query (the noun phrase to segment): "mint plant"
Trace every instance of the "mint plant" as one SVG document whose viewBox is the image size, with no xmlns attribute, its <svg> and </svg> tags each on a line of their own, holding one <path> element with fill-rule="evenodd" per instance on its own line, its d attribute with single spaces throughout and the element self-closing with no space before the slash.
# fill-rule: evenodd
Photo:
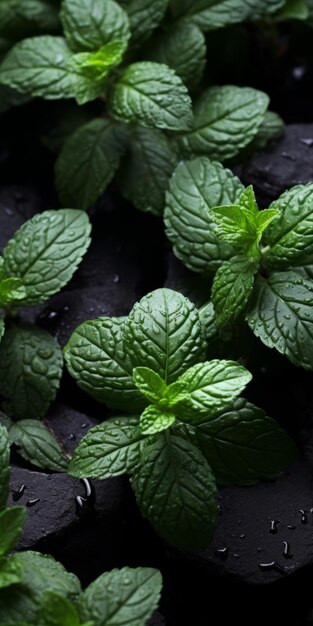
<svg viewBox="0 0 313 626">
<path fill-rule="evenodd" d="M 213 273 L 214 277 L 211 293 L 211 302 L 203 309 L 209 337 L 232 326 L 236 320 L 245 319 L 252 331 L 268 348 L 275 348 L 294 364 L 311 370 L 313 366 L 313 316 L 312 312 L 313 296 L 312 270 L 313 256 L 313 229 L 311 215 L 313 184 L 299 185 L 287 191 L 266 210 L 259 211 L 252 188 L 245 189 L 237 177 L 219 164 L 200 157 L 179 165 L 171 181 L 165 213 L 166 232 L 174 247 L 174 252 L 191 270 L 205 274 Z"/>
<path fill-rule="evenodd" d="M 280 475 L 294 457 L 294 445 L 285 432 L 260 409 L 238 396 L 251 379 L 251 374 L 239 363 L 222 360 L 205 361 L 206 343 L 198 309 L 186 298 L 173 290 L 159 289 L 149 294 L 136 304 L 127 318 L 101 318 L 81 324 L 74 332 L 65 348 L 65 360 L 69 371 L 83 390 L 110 407 L 128 412 L 126 417 L 115 417 L 91 429 L 79 444 L 69 465 L 69 474 L 79 477 L 107 478 L 127 473 L 131 476 L 132 484 L 140 510 L 163 538 L 182 549 L 195 549 L 206 546 L 213 535 L 218 513 L 216 484 L 250 485 L 261 479 L 269 479 Z"/>
<path fill-rule="evenodd" d="M 231 86 L 219 86 L 200 89 L 207 58 L 205 32 L 245 20 L 258 19 L 272 14 L 285 4 L 284 0 L 259 0 L 256 7 L 246 0 L 221 0 L 213 5 L 203 2 L 179 2 L 172 0 L 108 0 L 98 3 L 93 0 L 62 0 L 59 17 L 62 33 L 54 34 L 53 24 L 47 19 L 47 34 L 24 38 L 8 50 L 0 67 L 0 85 L 24 97 L 39 96 L 48 99 L 74 99 L 81 105 L 100 97 L 104 113 L 83 123 L 74 106 L 68 114 L 68 124 L 62 119 L 61 128 L 64 144 L 56 162 L 56 186 L 63 205 L 88 210 L 115 177 L 123 195 L 141 210 L 163 215 L 164 197 L 170 176 L 181 158 L 201 154 L 224 161 L 236 156 L 255 140 L 259 143 L 280 133 L 282 126 L 281 118 L 267 111 L 269 100 L 266 94 L 254 89 Z M 189 92 L 195 94 L 193 107 Z M 42 7 L 44 1 L 37 0 Z"/>
<path fill-rule="evenodd" d="M 0 326 L 2 338 L 0 345 L 0 394 L 4 400 L 4 408 L 6 415 L 0 415 L 0 421 L 8 427 L 11 439 L 19 448 L 24 458 L 49 469 L 66 469 L 67 460 L 58 443 L 45 425 L 36 421 L 45 415 L 58 390 L 63 368 L 63 357 L 61 348 L 58 343 L 47 331 L 22 321 L 17 314 L 19 307 L 34 306 L 45 302 L 68 283 L 90 245 L 90 224 L 86 213 L 72 209 L 64 209 L 57 211 L 46 211 L 33 217 L 20 228 L 6 246 L 0 259 L 0 305 L 1 313 Z"/>
</svg>

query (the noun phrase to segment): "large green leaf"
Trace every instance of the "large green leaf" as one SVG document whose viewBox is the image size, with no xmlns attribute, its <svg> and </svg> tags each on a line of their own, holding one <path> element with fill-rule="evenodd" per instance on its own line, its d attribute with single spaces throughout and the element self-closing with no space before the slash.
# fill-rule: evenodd
<svg viewBox="0 0 313 626">
<path fill-rule="evenodd" d="M 79 617 L 76 607 L 65 597 L 60 594 L 53 591 L 47 591 L 43 596 L 38 615 L 38 623 L 47 626 L 80 626 L 81 623 Z"/>
<path fill-rule="evenodd" d="M 0 423 L 0 510 L 6 506 L 9 490 L 10 470 L 9 465 L 10 453 L 9 436 L 6 427 Z"/>
<path fill-rule="evenodd" d="M 84 322 L 74 332 L 65 348 L 65 359 L 69 372 L 75 379 L 80 387 L 98 401 L 103 402 L 114 408 L 120 408 L 132 413 L 143 409 L 147 403 L 133 381 L 132 375 L 133 365 L 124 347 L 124 325 L 122 321 L 116 318 L 100 318 L 96 320 Z"/>
<path fill-rule="evenodd" d="M 6 398 L 10 414 L 19 419 L 28 418 L 38 419 L 45 414 L 56 395 L 60 382 L 63 366 L 62 350 L 54 338 L 46 331 L 37 327 L 24 325 L 10 328 L 6 333 L 0 345 L 0 394 Z"/>
<path fill-rule="evenodd" d="M 80 612 L 84 620 L 92 619 L 95 626 L 132 626 L 145 626 L 149 618 L 157 607 L 159 601 L 162 585 L 162 578 L 160 572 L 151 568 L 134 568 L 125 567 L 121 569 L 104 573 L 87 587 L 81 596 L 79 602 Z"/>
<path fill-rule="evenodd" d="M 247 314 L 247 321 L 254 334 L 261 339 L 264 344 L 270 348 L 274 347 L 281 353 L 288 357 L 292 363 L 310 370 L 313 369 L 313 285 L 311 281 L 306 280 L 294 272 L 286 272 L 274 273 L 267 279 L 260 276 L 257 280 L 250 305 Z"/>
<path fill-rule="evenodd" d="M 141 44 L 144 40 L 148 39 L 151 34 L 160 24 L 165 14 L 169 1 L 170 0 L 120 0 L 120 4 L 123 6 L 127 13 L 129 18 L 131 28 L 132 40 L 135 45 Z"/>
<path fill-rule="evenodd" d="M 171 6 L 174 16 L 184 19 L 189 23 L 193 23 L 199 26 L 202 30 L 207 31 L 223 27 L 232 24 L 239 23 L 248 19 L 256 19 L 275 12 L 284 5 L 285 0 L 171 0 Z"/>
<path fill-rule="evenodd" d="M 180 138 L 180 146 L 187 155 L 202 155 L 222 161 L 232 158 L 250 143 L 257 133 L 264 118 L 269 101 L 268 95 L 256 89 L 231 86 L 213 86 L 201 96 L 195 106 L 193 128 Z"/>
<path fill-rule="evenodd" d="M 216 315 L 216 321 L 219 326 L 225 326 L 235 321 L 244 309 L 252 292 L 254 282 L 254 278 L 257 268 L 256 264 L 251 263 L 246 257 L 239 256 L 231 258 L 231 261 L 226 262 L 220 267 L 215 276 L 211 295 Z"/>
<path fill-rule="evenodd" d="M 69 460 L 55 436 L 48 428 L 45 424 L 37 420 L 27 420 L 19 420 L 17 423 L 13 423 L 10 429 L 10 435 L 11 441 L 19 448 L 18 452 L 24 459 L 41 468 L 59 472 L 63 472 L 67 470 Z"/>
<path fill-rule="evenodd" d="M 0 0 L 0 37 L 4 37 L 14 41 L 23 38 L 42 33 L 52 32 L 56 30 L 59 24 L 57 7 L 52 4 L 49 0 Z"/>
<path fill-rule="evenodd" d="M 140 509 L 144 517 L 148 519 L 158 533 L 169 542 L 182 549 L 199 549 L 205 547 L 209 542 L 213 535 L 217 514 L 217 506 L 215 481 L 209 465 L 199 450 L 190 443 L 180 437 L 168 436 L 167 434 L 162 436 L 153 444 L 145 448 L 140 466 L 136 468 L 133 478 L 133 486 Z"/>
<path fill-rule="evenodd" d="M 167 235 L 173 245 L 174 253 L 189 269 L 199 272 L 215 271 L 221 265 L 222 261 L 232 256 L 233 251 L 231 247 L 218 241 L 214 232 L 214 222 L 209 212 L 211 208 L 221 205 L 233 204 L 239 201 L 240 196 L 244 188 L 240 180 L 220 164 L 203 157 L 198 158 L 179 164 L 170 182 L 169 192 L 167 193 L 164 217 Z"/>
<path fill-rule="evenodd" d="M 125 346 L 134 366 L 148 367 L 158 373 L 161 378 L 168 384 L 175 381 L 177 377 L 189 367 L 198 361 L 205 352 L 205 343 L 197 309 L 191 302 L 180 293 L 167 289 L 159 289 L 150 293 L 135 305 L 124 324 L 124 330 Z"/>
<path fill-rule="evenodd" d="M 191 101 L 186 88 L 175 72 L 166 65 L 152 62 L 139 62 L 130 65 L 122 72 L 112 86 L 109 98 L 109 105 L 112 115 L 119 120 L 132 123 L 136 123 L 145 127 L 156 128 L 162 128 L 176 131 L 190 128 L 192 121 Z"/>
<path fill-rule="evenodd" d="M 63 209 L 56 211 L 51 210 L 36 215 L 19 229 L 4 249 L 3 254 L 4 263 L 3 268 L 5 273 L 9 276 L 20 277 L 22 286 L 26 289 L 26 296 L 22 304 L 32 305 L 44 302 L 69 282 L 88 248 L 90 244 L 90 234 L 91 228 L 88 217 L 84 212 L 72 209 Z"/>
<path fill-rule="evenodd" d="M 13 551 L 22 533 L 26 515 L 26 511 L 25 507 L 13 507 L 11 508 L 7 508 L 0 512 L 0 559 Z"/>
<path fill-rule="evenodd" d="M 126 148 L 127 134 L 125 127 L 108 119 L 95 119 L 82 126 L 72 134 L 65 143 L 56 163 L 56 186 L 60 197 L 64 205 L 76 206 L 80 209 L 87 210 L 103 192 L 111 181 L 120 163 L 120 159 Z"/>
<path fill-rule="evenodd" d="M 4 559 L 0 558 L 0 590 L 6 589 L 12 585 L 15 585 L 21 581 L 22 575 L 22 569 L 17 561 L 15 556 L 8 559 L 4 557 Z"/>
</svg>

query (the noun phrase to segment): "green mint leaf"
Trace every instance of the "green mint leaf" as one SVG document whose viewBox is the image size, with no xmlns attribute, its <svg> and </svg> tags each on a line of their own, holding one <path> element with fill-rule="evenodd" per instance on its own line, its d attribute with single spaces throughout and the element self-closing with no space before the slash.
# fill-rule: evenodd
<svg viewBox="0 0 313 626">
<path fill-rule="evenodd" d="M 312 212 L 313 190 L 313 183 L 309 183 L 305 185 L 298 185 L 282 194 L 279 198 L 270 205 L 270 210 L 279 210 L 279 217 L 268 228 L 266 234 L 266 242 L 270 248 L 265 255 L 265 259 L 266 265 L 270 268 L 284 269 L 296 265 L 307 264 L 313 262 L 313 217 Z"/>
<path fill-rule="evenodd" d="M 43 594 L 48 591 L 54 591 L 63 595 L 73 601 L 76 600 L 81 591 L 80 583 L 76 576 L 66 571 L 64 567 L 59 563 L 55 561 L 52 557 L 28 550 L 28 551 L 18 553 L 12 557 L 17 565 L 21 567 L 22 577 L 21 584 L 17 586 L 12 586 L 4 592 L 0 593 L 0 618 L 2 620 L 4 616 L 9 625 L 15 622 L 26 622 L 32 626 L 38 623 L 37 620 L 38 610 Z"/>
<path fill-rule="evenodd" d="M 8 53 L 0 66 L 0 82 L 13 88 L 20 92 L 49 99 L 71 98 L 75 96 L 77 76 L 69 66 L 69 61 L 73 55 L 63 38 L 45 35 L 26 39 L 16 44 Z"/>
<path fill-rule="evenodd" d="M 160 35 L 159 32 L 155 37 L 147 46 L 147 58 L 154 61 L 167 65 L 173 69 L 187 87 L 192 90 L 198 86 L 202 79 L 206 63 L 206 46 L 205 37 L 198 27 L 192 24 L 184 23 L 178 23 Z"/>
<path fill-rule="evenodd" d="M 267 111 L 255 137 L 254 138 L 247 148 L 250 151 L 256 151 L 261 150 L 265 147 L 269 140 L 277 139 L 281 136 L 284 126 L 284 122 L 277 113 L 271 111 Z"/>
<path fill-rule="evenodd" d="M 231 206 L 222 206 L 211 208 L 211 215 L 216 227 L 215 230 L 216 236 L 224 242 L 244 251 L 248 256 L 257 257 L 259 253 L 257 245 L 259 237 L 257 229 L 256 219 L 248 213 L 243 210 L 242 206 L 237 205 Z"/>
<path fill-rule="evenodd" d="M 7 276 L 14 276 L 20 278 L 28 296 L 22 302 L 26 305 L 33 305 L 44 302 L 69 282 L 88 248 L 90 243 L 90 232 L 91 228 L 88 217 L 84 212 L 72 209 L 63 209 L 56 211 L 51 210 L 36 215 L 18 230 L 3 251 L 4 265 L 4 270 Z"/>
<path fill-rule="evenodd" d="M 12 425 L 12 420 L 6 414 L 1 411 L 0 412 L 0 425 L 4 426 L 7 430 L 8 431 L 9 431 Z"/>
<path fill-rule="evenodd" d="M 13 442 L 18 448 L 18 452 L 24 459 L 41 468 L 59 472 L 63 472 L 67 470 L 69 461 L 64 451 L 61 447 L 53 433 L 49 430 L 45 424 L 37 420 L 21 420 L 11 426 L 10 433 L 10 437 Z"/>
<path fill-rule="evenodd" d="M 257 223 L 257 228 L 259 236 L 260 235 L 264 234 L 263 233 L 268 227 L 271 223 L 279 217 L 280 213 L 281 212 L 277 209 L 268 209 L 266 210 L 260 211 L 256 219 Z"/>
<path fill-rule="evenodd" d="M 0 590 L 5 589 L 20 582 L 22 578 L 22 569 L 14 556 L 9 559 L 0 559 Z M 7 591 L 4 592 L 7 593 Z"/>
<path fill-rule="evenodd" d="M 309 280 L 313 280 L 313 264 L 309 263 L 308 264 L 304 264 L 298 267 L 294 267 L 288 268 L 297 273 L 304 278 Z"/>
<path fill-rule="evenodd" d="M 14 0 L 2 0 L 0 3 L 0 35 L 11 40 L 16 40 L 38 34 L 56 30 L 59 26 L 58 13 L 57 8 L 48 0 Z"/>
<path fill-rule="evenodd" d="M 173 425 L 176 420 L 176 418 L 174 414 L 170 412 L 166 412 L 164 408 L 153 405 L 149 405 L 144 411 L 141 416 L 140 421 L 140 426 L 141 432 L 145 435 L 152 435 L 163 431 L 167 429 Z"/>
<path fill-rule="evenodd" d="M 268 96 L 262 92 L 254 89 L 231 86 L 218 86 L 209 88 L 196 103 L 194 110 L 194 120 L 192 129 L 180 137 L 179 146 L 189 156 L 202 155 L 222 161 L 232 158 L 250 143 L 256 134 L 264 118 L 269 101 Z"/>
<path fill-rule="evenodd" d="M 191 302 L 180 293 L 167 289 L 158 289 L 149 294 L 136 303 L 124 324 L 124 337 L 125 347 L 134 365 L 148 367 L 158 372 L 161 378 L 168 384 L 175 381 L 180 374 L 201 358 L 205 351 L 205 343 L 197 309 Z"/>
<path fill-rule="evenodd" d="M 123 417 L 109 420 L 91 429 L 78 445 L 69 466 L 69 473 L 74 476 L 81 477 L 99 478 L 103 479 L 128 473 L 132 471 L 139 461 L 141 453 L 146 441 L 138 425 L 138 417 Z"/>
<path fill-rule="evenodd" d="M 150 37 L 151 33 L 159 26 L 163 19 L 169 2 L 169 0 L 120 0 L 120 3 L 128 14 L 131 28 L 132 41 L 137 46 Z"/>
<path fill-rule="evenodd" d="M 211 295 L 216 316 L 215 320 L 218 326 L 225 326 L 231 323 L 238 318 L 246 306 L 252 292 L 254 283 L 254 276 L 257 270 L 257 264 L 253 264 L 243 256 L 232 257 L 232 260 L 224 263 L 217 272 L 214 279 Z"/>
<path fill-rule="evenodd" d="M 177 164 L 178 157 L 172 144 L 162 131 L 155 129 L 149 129 L 136 126 L 132 129 L 130 138 L 129 147 L 118 176 L 119 186 L 124 197 L 134 204 L 137 209 L 160 216 L 164 215 L 165 193 L 168 187 L 170 178 Z"/>
<path fill-rule="evenodd" d="M 25 507 L 11 507 L 13 508 L 8 508 L 0 512 L 0 558 L 6 556 L 13 551 L 22 533 L 26 515 L 26 511 Z"/>
<path fill-rule="evenodd" d="M 159 602 L 162 585 L 162 578 L 159 571 L 151 568 L 133 568 L 125 567 L 121 569 L 104 573 L 87 587 L 79 599 L 79 606 L 82 619 L 92 619 L 97 626 L 145 626 L 149 618 L 157 607 Z"/>
<path fill-rule="evenodd" d="M 99 402 L 105 402 L 108 406 L 132 412 L 142 411 L 147 403 L 133 381 L 132 375 L 133 365 L 124 347 L 124 322 L 116 318 L 100 318 L 96 320 L 84 322 L 74 332 L 64 350 L 65 360 L 69 371 L 80 387 Z"/>
<path fill-rule="evenodd" d="M 309 8 L 305 0 L 287 0 L 282 8 L 277 13 L 274 18 L 277 22 L 283 21 L 291 19 L 305 20 L 309 17 L 310 13 Z"/>
<path fill-rule="evenodd" d="M 47 591 L 42 598 L 38 613 L 38 622 L 43 624 L 46 626 L 78 626 L 81 624 L 78 613 L 72 602 L 62 595 L 53 591 Z"/>
<path fill-rule="evenodd" d="M 20 278 L 0 278 L 0 306 L 3 307 L 14 303 L 18 304 L 20 300 L 25 300 L 27 294 L 25 289 Z"/>
<path fill-rule="evenodd" d="M 206 339 L 209 344 L 214 338 L 215 339 L 218 333 L 218 328 L 216 322 L 216 316 L 212 300 L 199 308 L 200 321 L 204 330 Z"/>
<path fill-rule="evenodd" d="M 306 280 L 294 272 L 272 273 L 268 279 L 258 277 L 246 318 L 250 327 L 256 336 L 260 338 L 265 345 L 270 348 L 276 348 L 279 352 L 288 357 L 293 364 L 311 370 L 313 366 L 313 351 L 312 347 L 313 327 L 313 287 L 312 282 Z"/>
<path fill-rule="evenodd" d="M 57 191 L 64 205 L 76 206 L 80 209 L 85 210 L 89 209 L 108 186 L 120 164 L 120 159 L 125 150 L 128 134 L 122 125 L 108 119 L 95 119 L 82 126 L 68 138 L 57 160 L 55 170 Z M 75 153 L 75 159 L 72 158 Z"/>
<path fill-rule="evenodd" d="M 294 460 L 296 453 L 295 445 L 284 430 L 272 419 L 266 416 L 263 411 L 244 399 L 240 398 L 235 400 L 231 408 L 194 427 L 189 425 L 177 428 L 177 434 L 188 436 L 191 442 L 199 448 L 204 456 L 210 463 L 218 484 L 225 485 L 251 485 L 260 480 L 269 480 L 278 477 Z"/>
<path fill-rule="evenodd" d="M 235 362 L 223 360 L 213 360 L 208 362 L 198 364 L 192 367 L 176 381 L 181 384 L 187 397 L 180 400 L 174 405 L 173 410 L 183 421 L 199 422 L 205 417 L 209 417 L 228 406 L 243 390 L 253 377 L 247 369 Z"/>
<path fill-rule="evenodd" d="M 109 97 L 109 105 L 112 115 L 119 120 L 132 123 L 136 123 L 145 127 L 156 128 L 162 128 L 176 131 L 188 129 L 192 122 L 192 116 L 191 101 L 186 88 L 174 71 L 165 65 L 152 62 L 138 62 L 129 66 L 121 73 L 112 87 Z"/>
<path fill-rule="evenodd" d="M 11 413 L 16 419 L 31 418 L 38 419 L 45 414 L 56 395 L 60 382 L 63 365 L 62 350 L 54 338 L 46 331 L 37 327 L 24 325 L 20 327 L 13 327 L 7 331 L 0 345 L 0 392 L 8 401 L 7 405 Z"/>
<path fill-rule="evenodd" d="M 147 367 L 138 367 L 133 370 L 133 379 L 136 385 L 141 392 L 150 402 L 154 403 L 158 403 L 166 394 L 168 388 L 166 384 L 162 378 L 154 371 Z"/>
<path fill-rule="evenodd" d="M 76 52 L 85 51 L 94 51 L 113 40 L 121 40 L 127 42 L 130 35 L 129 22 L 127 14 L 119 4 L 113 0 L 108 0 L 100 3 L 94 0 L 63 0 L 60 16 L 67 41 L 72 50 Z"/>
<path fill-rule="evenodd" d="M 188 442 L 180 437 L 167 436 L 163 435 L 154 443 L 146 447 L 142 456 L 141 463 L 135 470 L 132 482 L 135 493 L 142 515 L 147 518 L 158 533 L 170 543 L 182 549 L 199 549 L 205 547 L 212 537 L 216 523 L 217 513 L 216 490 L 214 477 L 209 466 L 198 449 Z"/>
<path fill-rule="evenodd" d="M 178 165 L 170 182 L 170 187 L 166 197 L 166 204 L 164 218 L 166 229 L 166 233 L 172 244 L 175 255 L 191 270 L 203 273 L 216 270 L 222 262 L 232 256 L 234 250 L 228 245 L 223 244 L 216 238 L 214 222 L 208 210 L 222 204 L 233 204 L 239 201 L 240 195 L 244 187 L 238 178 L 220 164 L 211 162 L 204 156 Z"/>
<path fill-rule="evenodd" d="M 199 26 L 203 31 L 208 31 L 234 24 L 250 19 L 258 19 L 268 14 L 272 14 L 284 5 L 285 0 L 254 0 L 252 4 L 249 0 L 208 0 L 179 0 L 171 0 L 171 6 L 174 17 L 184 19 L 189 23 L 193 23 Z"/>
<path fill-rule="evenodd" d="M 84 52 L 78 53 L 72 56 L 68 63 L 68 68 L 77 75 L 77 79 L 75 87 L 75 97 L 77 102 L 81 105 L 95 99 L 103 93 L 105 88 L 107 78 L 111 71 L 121 63 L 126 47 L 126 43 L 122 41 L 114 40 L 102 46 L 97 52 Z"/>
<path fill-rule="evenodd" d="M 1 421 L 0 426 L 0 510 L 4 508 L 6 504 L 9 492 L 10 469 L 9 467 L 10 451 L 9 436 L 6 428 Z"/>
</svg>

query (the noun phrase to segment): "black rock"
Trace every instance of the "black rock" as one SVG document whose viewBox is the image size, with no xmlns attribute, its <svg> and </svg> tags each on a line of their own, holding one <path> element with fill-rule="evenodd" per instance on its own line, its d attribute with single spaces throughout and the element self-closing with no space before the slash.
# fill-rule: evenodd
<svg viewBox="0 0 313 626">
<path fill-rule="evenodd" d="M 165 622 L 164 618 L 161 614 L 157 612 L 147 623 L 147 626 L 165 626 Z"/>
<path fill-rule="evenodd" d="M 28 219 L 30 219 L 34 214 L 42 211 L 44 207 L 40 193 L 32 185 L 6 185 L 0 187 L 0 250 L 2 250 L 18 228 Z"/>
</svg>

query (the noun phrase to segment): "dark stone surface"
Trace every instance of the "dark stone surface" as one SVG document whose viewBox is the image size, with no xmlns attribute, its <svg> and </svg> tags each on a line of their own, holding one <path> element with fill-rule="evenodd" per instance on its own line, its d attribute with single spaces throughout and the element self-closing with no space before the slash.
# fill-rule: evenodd
<svg viewBox="0 0 313 626">
<path fill-rule="evenodd" d="M 9 239 L 13 236 L 15 232 L 26 220 L 31 218 L 34 214 L 43 210 L 43 204 L 41 196 L 36 189 L 31 185 L 22 184 L 18 185 L 5 185 L 0 187 L 0 251 L 4 248 Z"/>
<path fill-rule="evenodd" d="M 292 124 L 286 126 L 282 137 L 274 142 L 270 142 L 265 149 L 253 155 L 246 163 L 232 168 L 245 185 L 253 184 L 260 206 L 266 207 L 286 190 L 296 185 L 311 182 L 313 178 L 313 124 Z"/>
<path fill-rule="evenodd" d="M 147 626 L 165 626 L 165 622 L 164 617 L 159 613 L 157 613 L 147 622 Z"/>
</svg>

